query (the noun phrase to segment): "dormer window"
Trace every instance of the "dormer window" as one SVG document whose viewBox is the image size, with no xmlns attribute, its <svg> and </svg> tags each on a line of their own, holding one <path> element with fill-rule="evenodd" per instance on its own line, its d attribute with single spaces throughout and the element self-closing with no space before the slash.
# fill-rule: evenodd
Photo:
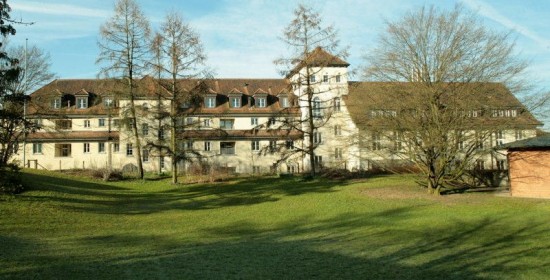
<svg viewBox="0 0 550 280">
<path fill-rule="evenodd" d="M 114 102 L 113 98 L 110 97 L 106 97 L 104 100 L 104 106 L 109 108 L 114 107 Z"/>
<path fill-rule="evenodd" d="M 262 108 L 266 107 L 266 97 L 257 97 L 256 100 L 256 107 Z"/>
<path fill-rule="evenodd" d="M 216 100 L 215 96 L 207 96 L 204 101 L 206 109 L 207 108 L 215 108 L 216 106 Z"/>
<path fill-rule="evenodd" d="M 77 108 L 80 109 L 84 109 L 88 108 L 88 98 L 86 97 L 81 97 L 77 98 Z"/>
<path fill-rule="evenodd" d="M 237 108 L 241 107 L 241 97 L 230 97 L 230 107 L 233 108 Z"/>
<path fill-rule="evenodd" d="M 280 97 L 280 104 L 282 108 L 286 108 L 290 107 L 290 103 L 288 99 L 288 97 L 284 96 L 285 97 Z"/>
<path fill-rule="evenodd" d="M 57 99 L 54 99 L 52 103 L 52 107 L 55 109 L 60 109 L 61 107 L 61 99 L 59 98 L 55 98 Z"/>
</svg>

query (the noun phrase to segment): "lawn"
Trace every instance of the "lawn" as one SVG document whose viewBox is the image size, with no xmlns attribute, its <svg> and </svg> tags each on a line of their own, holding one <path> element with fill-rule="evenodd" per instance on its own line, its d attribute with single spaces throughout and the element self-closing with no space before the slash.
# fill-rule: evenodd
<svg viewBox="0 0 550 280">
<path fill-rule="evenodd" d="M 548 279 L 550 272 L 550 201 L 495 196 L 491 193 L 469 193 L 435 197 L 429 195 L 415 185 L 412 176 L 384 176 L 352 181 L 334 181 L 323 179 L 303 182 L 300 178 L 242 178 L 220 183 L 181 185 L 171 185 L 168 180 L 105 182 L 48 172 L 25 171 L 25 180 L 34 187 L 21 195 L 0 197 L 0 278 L 117 279 L 220 279 L 436 279 Z"/>
</svg>

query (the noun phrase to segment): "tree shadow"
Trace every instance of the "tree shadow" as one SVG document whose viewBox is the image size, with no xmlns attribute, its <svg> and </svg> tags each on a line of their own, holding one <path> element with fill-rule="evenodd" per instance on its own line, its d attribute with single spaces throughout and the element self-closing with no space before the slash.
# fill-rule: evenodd
<svg viewBox="0 0 550 280">
<path fill-rule="evenodd" d="M 52 254 L 33 255 L 32 241 L 19 238 L 7 240 L 15 243 L 19 248 L 0 253 L 11 264 L 18 264 L 18 271 L 6 269 L 0 271 L 1 278 L 26 278 L 38 275 L 42 278 L 68 278 L 72 279 L 105 278 L 157 279 L 162 278 L 195 279 L 405 279 L 504 279 L 547 276 L 549 261 L 547 257 L 550 252 L 547 224 L 532 224 L 520 227 L 509 227 L 505 221 L 494 219 L 483 219 L 476 222 L 460 222 L 455 225 L 435 226 L 416 231 L 376 231 L 377 226 L 384 221 L 375 217 L 386 215 L 406 220 L 412 216 L 406 214 L 416 210 L 408 208 L 400 208 L 391 212 L 368 215 L 348 214 L 313 222 L 309 217 L 303 217 L 269 230 L 262 229 L 250 221 L 242 221 L 227 225 L 205 229 L 203 233 L 213 239 L 198 241 L 186 241 L 173 236 L 137 235 L 110 235 L 75 238 L 74 243 L 101 253 L 103 248 L 114 248 L 125 253 L 115 255 L 71 256 L 64 258 Z M 532 241 L 538 239 L 545 241 L 533 246 Z"/>
<path fill-rule="evenodd" d="M 25 177 L 26 184 L 33 185 L 33 189 L 48 191 L 38 194 L 26 193 L 21 199 L 32 200 L 53 201 L 58 202 L 61 207 L 75 211 L 109 214 L 150 214 L 164 211 L 181 210 L 201 210 L 225 207 L 249 205 L 278 201 L 282 196 L 294 196 L 309 193 L 327 193 L 336 191 L 337 187 L 348 184 L 342 181 L 321 180 L 303 181 L 299 178 L 275 178 L 264 177 L 236 178 L 231 181 L 211 184 L 177 185 L 172 185 L 166 181 L 166 190 L 162 191 L 140 190 L 136 188 L 117 187 L 115 183 L 84 182 L 68 177 L 55 177 L 41 174 L 27 173 Z M 162 182 L 155 182 L 155 184 L 162 184 Z"/>
</svg>

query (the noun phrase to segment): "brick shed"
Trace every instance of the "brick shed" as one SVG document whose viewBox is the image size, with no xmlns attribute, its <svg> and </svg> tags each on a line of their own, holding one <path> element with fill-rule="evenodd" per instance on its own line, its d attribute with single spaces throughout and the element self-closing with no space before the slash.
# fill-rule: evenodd
<svg viewBox="0 0 550 280">
<path fill-rule="evenodd" d="M 521 197 L 546 198 L 550 198 L 550 134 L 510 143 L 503 146 L 508 150 L 507 156 L 509 168 L 510 190 L 512 196 Z"/>
</svg>

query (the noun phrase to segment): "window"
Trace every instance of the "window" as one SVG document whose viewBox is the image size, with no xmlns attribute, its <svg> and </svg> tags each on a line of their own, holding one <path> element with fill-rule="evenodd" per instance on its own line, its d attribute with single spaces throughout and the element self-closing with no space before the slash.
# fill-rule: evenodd
<svg viewBox="0 0 550 280">
<path fill-rule="evenodd" d="M 335 81 L 338 83 L 342 82 L 341 81 L 341 75 L 339 74 L 337 74 L 335 78 Z"/>
<path fill-rule="evenodd" d="M 55 156 L 58 157 L 70 157 L 71 155 L 71 144 L 55 144 Z"/>
<path fill-rule="evenodd" d="M 42 119 L 36 118 L 38 119 L 35 119 L 33 120 L 35 127 L 40 128 L 41 128 L 43 123 L 42 124 Z"/>
<path fill-rule="evenodd" d="M 84 143 L 83 146 L 83 152 L 86 153 L 90 153 L 90 143 Z"/>
<path fill-rule="evenodd" d="M 287 149 L 292 150 L 295 148 L 294 145 L 294 141 L 292 140 L 287 140 L 286 143 L 286 145 L 285 145 Z"/>
<path fill-rule="evenodd" d="M 165 167 L 165 157 L 160 157 L 159 160 L 159 165 L 161 169 L 164 169 Z"/>
<path fill-rule="evenodd" d="M 203 122 L 203 127 L 207 127 L 206 128 L 210 127 L 211 120 L 209 119 L 204 119 Z"/>
<path fill-rule="evenodd" d="M 315 167 L 319 168 L 322 167 L 322 156 L 316 155 L 314 157 L 314 161 Z"/>
<path fill-rule="evenodd" d="M 496 163 L 497 170 L 506 170 L 506 165 L 505 160 L 497 160 Z"/>
<path fill-rule="evenodd" d="M 257 140 L 253 140 L 251 143 L 251 150 L 254 151 L 259 151 L 260 149 L 260 142 Z"/>
<path fill-rule="evenodd" d="M 379 133 L 374 133 L 371 135 L 372 145 L 372 150 L 381 150 L 381 141 L 380 143 L 381 137 Z"/>
<path fill-rule="evenodd" d="M 57 99 L 54 99 L 52 103 L 52 107 L 55 109 L 60 109 L 61 107 L 61 99 L 59 98 L 55 98 Z"/>
<path fill-rule="evenodd" d="M 33 154 L 42 154 L 42 143 L 33 143 Z"/>
<path fill-rule="evenodd" d="M 77 98 L 77 108 L 80 109 L 84 109 L 88 107 L 87 102 L 88 104 L 88 100 L 87 97 L 81 97 Z"/>
<path fill-rule="evenodd" d="M 324 74 L 323 77 L 323 83 L 328 83 L 329 82 L 329 78 L 328 74 Z"/>
<path fill-rule="evenodd" d="M 335 125 L 334 128 L 334 135 L 337 136 L 341 136 L 342 134 L 342 132 L 341 125 Z"/>
<path fill-rule="evenodd" d="M 84 120 L 84 128 L 90 128 L 91 127 L 91 123 L 90 120 Z"/>
<path fill-rule="evenodd" d="M 223 129 L 233 129 L 234 120 L 232 119 L 221 119 L 220 122 L 220 128 Z"/>
<path fill-rule="evenodd" d="M 241 97 L 230 97 L 230 107 L 233 108 L 237 108 L 241 107 Z"/>
<path fill-rule="evenodd" d="M 495 132 L 495 146 L 498 146 L 503 145 L 504 142 L 503 131 L 501 130 Z"/>
<path fill-rule="evenodd" d="M 338 159 L 339 160 L 343 158 L 343 149 L 341 148 L 335 148 L 335 152 L 334 156 L 335 154 L 335 159 Z"/>
<path fill-rule="evenodd" d="M 209 97 L 205 97 L 205 107 L 208 108 L 212 108 L 216 107 L 216 101 L 215 97 L 211 96 L 207 96 Z"/>
<path fill-rule="evenodd" d="M 144 162 L 148 162 L 149 160 L 149 150 L 147 149 L 143 149 L 142 152 L 142 161 Z"/>
<path fill-rule="evenodd" d="M 516 130 L 515 133 L 515 140 L 522 140 L 524 137 L 524 132 L 521 130 Z"/>
<path fill-rule="evenodd" d="M 287 173 L 296 173 L 297 169 L 295 165 L 287 164 Z"/>
<path fill-rule="evenodd" d="M 290 105 L 288 97 L 281 97 L 280 102 L 280 104 L 282 108 L 286 108 L 290 107 Z"/>
<path fill-rule="evenodd" d="M 260 107 L 261 108 L 266 107 L 266 98 L 264 97 L 260 97 L 256 98 L 256 107 Z"/>
<path fill-rule="evenodd" d="M 59 120 L 55 121 L 55 128 L 58 130 L 70 130 L 72 127 L 72 121 L 70 120 Z"/>
<path fill-rule="evenodd" d="M 204 151 L 211 151 L 211 142 L 209 141 L 205 141 L 204 144 Z"/>
<path fill-rule="evenodd" d="M 515 109 L 493 109 L 491 115 L 493 117 L 516 117 L 517 115 L 517 110 Z"/>
<path fill-rule="evenodd" d="M 131 143 L 127 143 L 126 148 L 126 155 L 129 156 L 133 156 L 133 144 Z"/>
<path fill-rule="evenodd" d="M 98 145 L 98 152 L 101 153 L 105 153 L 105 142 L 99 142 Z"/>
<path fill-rule="evenodd" d="M 105 107 L 109 108 L 114 107 L 114 102 L 112 98 L 111 97 L 107 97 L 103 100 L 105 101 L 103 102 Z"/>
<path fill-rule="evenodd" d="M 185 149 L 190 150 L 194 149 L 193 148 L 193 144 L 194 142 L 190 140 L 186 142 L 185 143 Z"/>
<path fill-rule="evenodd" d="M 149 111 L 149 104 L 147 103 L 143 103 L 141 106 L 142 111 L 147 112 Z"/>
<path fill-rule="evenodd" d="M 120 150 L 120 144 L 118 143 L 114 143 L 113 146 L 113 152 L 118 153 Z"/>
<path fill-rule="evenodd" d="M 315 83 L 316 82 L 316 78 L 315 75 L 311 75 L 310 78 L 310 83 Z"/>
<path fill-rule="evenodd" d="M 235 153 L 235 142 L 220 142 L 220 152 L 221 154 L 230 155 L 234 155 Z"/>
<path fill-rule="evenodd" d="M 313 99 L 312 110 L 313 108 L 313 117 L 320 117 L 322 116 L 321 111 L 321 102 L 318 96 Z"/>
<path fill-rule="evenodd" d="M 322 137 L 321 132 L 319 132 L 316 130 L 313 134 L 313 143 L 316 144 L 321 144 L 322 142 Z"/>
<path fill-rule="evenodd" d="M 114 119 L 113 118 L 112 123 L 115 128 L 118 128 L 120 125 L 120 119 Z"/>
<path fill-rule="evenodd" d="M 333 111 L 336 112 L 340 112 L 341 110 L 341 102 L 340 98 L 336 97 L 338 98 L 334 98 L 333 105 Z"/>
<path fill-rule="evenodd" d="M 274 126 L 276 123 L 276 118 L 274 117 L 270 117 L 268 121 L 268 127 Z"/>
<path fill-rule="evenodd" d="M 254 117 L 252 117 L 251 120 L 251 125 L 254 126 L 258 126 L 258 118 Z"/>
<path fill-rule="evenodd" d="M 397 151 L 401 151 L 403 148 L 403 136 L 401 132 L 394 131 L 394 150 Z"/>
<path fill-rule="evenodd" d="M 149 128 L 148 123 L 142 123 L 142 134 L 143 136 L 147 136 L 149 133 Z"/>
<path fill-rule="evenodd" d="M 105 125 L 105 120 L 104 118 L 100 118 L 98 121 L 98 126 L 100 127 L 104 127 Z"/>
<path fill-rule="evenodd" d="M 165 138 L 165 131 L 164 127 L 161 127 L 158 132 L 158 139 L 160 140 L 164 140 Z"/>
<path fill-rule="evenodd" d="M 272 139 L 269 143 L 269 148 L 270 152 L 275 152 L 277 149 L 277 141 L 273 140 Z"/>
<path fill-rule="evenodd" d="M 193 125 L 194 123 L 194 118 L 192 117 L 187 117 L 186 120 L 186 125 Z"/>
<path fill-rule="evenodd" d="M 475 165 L 475 169 L 480 170 L 484 170 L 485 168 L 485 162 L 482 160 L 476 160 Z"/>
</svg>

